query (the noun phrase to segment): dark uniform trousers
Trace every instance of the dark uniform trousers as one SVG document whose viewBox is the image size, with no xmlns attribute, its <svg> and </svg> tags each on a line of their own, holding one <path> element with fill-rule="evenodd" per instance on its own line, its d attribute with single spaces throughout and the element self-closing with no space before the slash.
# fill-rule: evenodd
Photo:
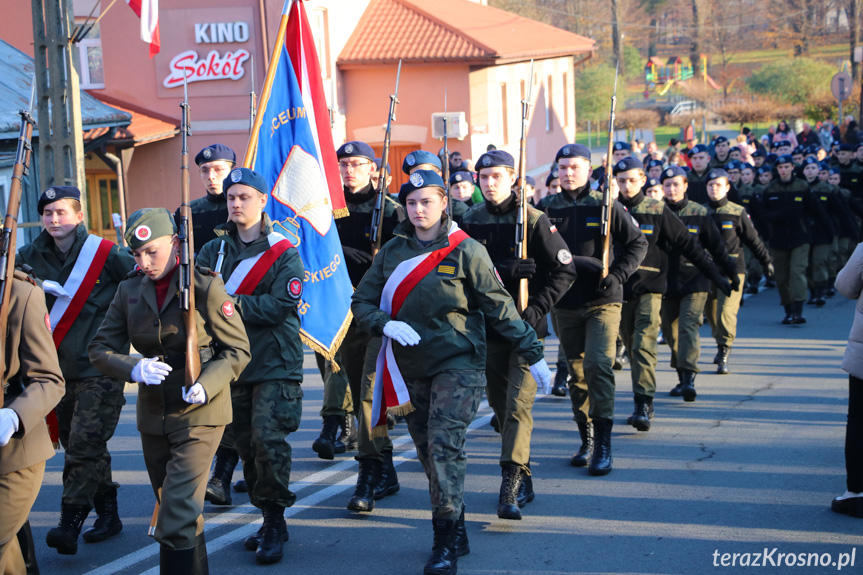
<svg viewBox="0 0 863 575">
<path fill-rule="evenodd" d="M 699 372 L 697 365 L 700 354 L 700 348 L 699 329 L 703 322 L 703 316 L 708 294 L 707 292 L 697 292 L 677 297 L 665 297 L 662 303 L 661 314 L 661 321 L 663 334 L 672 351 L 671 368 Z"/>
<path fill-rule="evenodd" d="M 379 336 L 371 336 L 365 349 L 363 371 L 361 383 L 361 399 L 358 423 L 358 452 L 357 459 L 375 459 L 383 462 L 383 454 L 393 452 L 392 440 L 388 436 L 372 438 L 372 428 L 374 423 L 373 402 L 374 385 L 376 374 L 376 362 L 383 339 Z"/>
<path fill-rule="evenodd" d="M 807 271 L 807 284 L 810 289 L 819 289 L 829 287 L 829 279 L 831 275 L 831 271 L 835 265 L 833 260 L 834 244 L 838 251 L 838 238 L 834 237 L 832 242 L 828 244 L 818 243 L 814 243 L 810 245 L 809 256 L 809 265 Z"/>
<path fill-rule="evenodd" d="M 746 275 L 741 273 L 738 277 L 740 281 L 740 289 L 731 292 L 730 297 L 718 291 L 715 285 L 711 286 L 706 305 L 705 314 L 712 331 L 712 335 L 717 345 L 731 347 L 736 336 L 738 316 Z"/>
<path fill-rule="evenodd" d="M 630 301 L 625 302 L 622 307 L 620 330 L 624 344 L 630 352 L 630 361 L 632 385 L 634 393 L 654 397 L 656 388 L 657 340 L 660 327 L 660 311 L 662 304 L 662 295 L 657 293 L 645 293 Z"/>
<path fill-rule="evenodd" d="M 0 475 L 0 575 L 26 575 L 26 567 L 18 539 L 17 534 L 26 521 L 41 488 L 46 462 L 43 461 L 32 466 L 5 474 Z"/>
<path fill-rule="evenodd" d="M 806 271 L 809 261 L 810 244 L 802 244 L 790 250 L 779 250 L 774 248 L 772 252 L 775 268 L 775 277 L 781 300 L 781 305 L 785 306 L 797 302 L 805 301 L 807 297 L 807 282 Z"/>
<path fill-rule="evenodd" d="M 67 380 L 65 395 L 55 409 L 58 420 L 60 442 L 65 450 L 65 462 L 63 472 L 63 504 L 93 507 L 93 498 L 96 493 L 110 489 L 112 485 L 111 458 L 107 445 L 115 430 L 125 401 L 123 393 L 124 383 L 107 377 L 90 377 L 77 380 Z"/>
<path fill-rule="evenodd" d="M 353 398 L 345 370 L 341 368 L 341 357 L 337 350 L 332 363 L 319 353 L 315 353 L 316 362 L 324 384 L 323 398 L 320 417 L 334 416 L 343 417 L 348 413 L 355 413 Z M 340 367 L 338 371 L 333 371 L 333 361 Z"/>
<path fill-rule="evenodd" d="M 502 451 L 500 461 L 501 465 L 512 463 L 527 469 L 530 456 L 530 443 L 533 424 L 532 409 L 537 391 L 537 383 L 531 375 L 529 367 L 518 353 L 514 353 L 510 343 L 489 339 L 487 343 L 486 362 L 486 374 L 488 382 L 486 392 L 488 400 L 496 415 L 501 426 Z"/>
<path fill-rule="evenodd" d="M 486 384 L 484 371 L 468 370 L 448 370 L 429 378 L 414 379 L 406 378 L 405 382 L 411 398 L 411 403 L 415 410 L 406 416 L 409 432 L 417 448 L 417 455 L 428 477 L 433 519 L 458 520 L 462 509 L 467 460 L 464 448 L 467 429 L 478 410 Z"/>
<path fill-rule="evenodd" d="M 202 533 L 204 525 L 203 512 L 207 478 L 211 462 L 219 445 L 225 426 L 190 426 L 163 435 L 141 434 L 144 459 L 154 493 L 161 491 L 160 505 L 154 538 L 168 549 L 187 549 L 195 547 L 196 536 Z"/>
<path fill-rule="evenodd" d="M 613 368 L 613 363 L 616 352 L 616 342 L 619 331 L 622 303 L 611 303 L 597 306 L 572 309 L 554 308 L 559 335 L 567 361 L 570 380 L 569 385 L 574 421 L 581 423 L 597 418 L 613 419 L 615 383 Z"/>
</svg>

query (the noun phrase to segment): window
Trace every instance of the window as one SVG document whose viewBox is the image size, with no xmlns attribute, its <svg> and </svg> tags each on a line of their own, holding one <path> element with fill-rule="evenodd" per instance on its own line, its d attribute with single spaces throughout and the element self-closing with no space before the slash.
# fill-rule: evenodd
<svg viewBox="0 0 863 575">
<path fill-rule="evenodd" d="M 85 179 L 86 185 L 88 226 L 89 232 L 112 241 L 116 241 L 116 233 L 113 226 L 112 214 L 120 212 L 119 203 L 118 182 L 115 174 L 108 172 L 86 173 Z"/>
<path fill-rule="evenodd" d="M 312 34 L 320 64 L 322 77 L 329 78 L 331 74 L 329 54 L 328 33 L 328 14 L 325 8 L 311 10 L 310 26 L 312 30 Z"/>
<path fill-rule="evenodd" d="M 564 71 L 562 80 L 563 94 L 563 126 L 568 128 L 569 122 L 569 113 L 568 92 L 567 73 Z"/>
<path fill-rule="evenodd" d="M 507 88 L 505 82 L 500 84 L 501 91 L 500 95 L 501 101 L 500 100 L 501 117 L 500 124 L 502 137 L 504 146 L 508 145 L 508 126 L 507 95 Z"/>
<path fill-rule="evenodd" d="M 77 45 L 79 51 L 80 73 L 80 87 L 83 89 L 105 89 L 102 47 L 100 29 L 100 24 L 96 23 L 87 34 Z M 78 24 L 83 24 L 83 20 Z"/>
<path fill-rule="evenodd" d="M 553 112 L 552 114 L 553 102 L 553 76 L 547 76 L 545 106 L 545 114 L 546 132 L 550 132 L 552 129 L 552 120 Z"/>
</svg>

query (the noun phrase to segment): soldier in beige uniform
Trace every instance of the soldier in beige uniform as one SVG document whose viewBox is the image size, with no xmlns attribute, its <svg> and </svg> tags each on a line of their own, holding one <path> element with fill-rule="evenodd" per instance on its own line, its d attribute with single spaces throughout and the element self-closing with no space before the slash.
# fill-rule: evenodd
<svg viewBox="0 0 863 575">
<path fill-rule="evenodd" d="M 140 383 L 137 404 L 137 426 L 141 435 L 144 459 L 153 489 L 161 501 L 154 537 L 161 545 L 160 563 L 162 574 L 208 574 L 202 515 L 208 470 L 226 425 L 232 421 L 230 384 L 238 378 L 250 359 L 249 344 L 242 321 L 221 279 L 206 270 L 196 270 L 194 276 L 198 347 L 201 358 L 201 371 L 195 383 L 186 389 L 184 372 L 187 335 L 179 303 L 179 258 L 175 223 L 168 210 L 157 208 L 136 211 L 129 219 L 125 237 L 140 269 L 122 282 L 102 324 L 89 348 L 90 360 L 106 375 Z M 129 342 L 143 356 L 143 360 L 120 352 Z"/>
</svg>

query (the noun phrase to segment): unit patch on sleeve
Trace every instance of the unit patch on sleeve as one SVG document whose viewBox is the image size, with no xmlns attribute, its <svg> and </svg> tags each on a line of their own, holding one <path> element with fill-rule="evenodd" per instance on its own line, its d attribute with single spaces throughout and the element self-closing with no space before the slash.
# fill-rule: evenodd
<svg viewBox="0 0 863 575">
<path fill-rule="evenodd" d="M 288 294 L 295 299 L 299 299 L 302 294 L 303 288 L 303 284 L 301 280 L 297 277 L 292 277 L 289 281 L 287 285 Z"/>
</svg>

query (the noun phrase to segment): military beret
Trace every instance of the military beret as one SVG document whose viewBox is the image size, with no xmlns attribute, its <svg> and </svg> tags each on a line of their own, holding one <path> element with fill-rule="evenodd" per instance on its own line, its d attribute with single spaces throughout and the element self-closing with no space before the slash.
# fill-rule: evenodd
<svg viewBox="0 0 863 575">
<path fill-rule="evenodd" d="M 771 165 L 775 163 L 778 157 L 778 155 L 773 153 L 769 153 L 765 158 L 765 164 L 771 164 Z"/>
<path fill-rule="evenodd" d="M 380 172 L 382 159 L 380 158 L 375 158 L 374 160 L 377 170 Z M 386 167 L 388 174 L 392 175 L 392 173 L 391 168 L 389 163 L 388 162 Z"/>
<path fill-rule="evenodd" d="M 826 160 L 822 160 L 824 161 L 819 162 L 819 166 L 822 171 L 825 171 L 830 169 L 831 167 L 830 163 Z"/>
<path fill-rule="evenodd" d="M 861 142 L 856 145 L 856 149 L 859 150 L 862 146 L 863 148 L 863 142 Z"/>
<path fill-rule="evenodd" d="M 613 175 L 632 170 L 638 170 L 644 172 L 643 164 L 636 158 L 631 156 L 622 159 L 613 166 Z"/>
<path fill-rule="evenodd" d="M 404 160 L 402 165 L 402 169 L 405 174 L 409 174 L 412 169 L 419 165 L 424 164 L 432 165 L 442 170 L 442 164 L 440 158 L 433 153 L 423 150 L 415 150 L 407 155 Z"/>
<path fill-rule="evenodd" d="M 766 157 L 767 153 L 762 149 L 758 149 L 751 154 L 753 158 L 760 157 Z"/>
<path fill-rule="evenodd" d="M 788 163 L 789 164 L 793 163 L 793 159 L 791 155 L 785 154 L 782 155 L 777 157 L 774 163 L 774 165 L 778 166 L 779 165 Z"/>
<path fill-rule="evenodd" d="M 806 154 L 812 154 L 817 155 L 818 151 L 822 149 L 820 145 L 814 144 L 809 146 L 808 146 L 805 151 Z"/>
<path fill-rule="evenodd" d="M 429 170 L 418 170 L 410 176 L 408 181 L 400 187 L 398 198 L 400 204 L 406 205 L 407 196 L 414 191 L 424 188 L 435 187 L 445 190 L 442 178 L 435 171 Z"/>
<path fill-rule="evenodd" d="M 614 151 L 631 151 L 631 146 L 627 143 L 622 141 L 618 141 L 614 143 L 613 148 Z"/>
<path fill-rule="evenodd" d="M 766 173 L 770 173 L 771 171 L 771 166 L 766 164 L 757 169 L 757 174 L 760 175 Z"/>
<path fill-rule="evenodd" d="M 223 190 L 226 194 L 230 187 L 236 184 L 242 184 L 253 188 L 263 194 L 268 194 L 270 189 L 264 177 L 256 172 L 248 168 L 243 167 L 233 169 L 223 181 Z"/>
<path fill-rule="evenodd" d="M 659 181 L 663 182 L 668 179 L 675 177 L 682 177 L 686 180 L 687 175 L 685 170 L 679 166 L 670 166 L 663 170 Z"/>
<path fill-rule="evenodd" d="M 841 170 L 840 169 L 838 166 L 833 166 L 829 168 L 829 172 L 831 175 L 834 174 L 841 174 Z"/>
<path fill-rule="evenodd" d="M 772 145 L 772 149 L 777 149 L 781 147 L 792 147 L 791 143 L 789 141 L 785 140 L 781 140 L 777 141 L 774 141 Z"/>
<path fill-rule="evenodd" d="M 696 154 L 704 152 L 707 153 L 709 152 L 709 148 L 703 144 L 697 144 L 687 153 L 690 158 Z"/>
<path fill-rule="evenodd" d="M 805 153 L 804 147 L 799 145 L 793 149 L 792 154 L 793 155 L 801 155 Z"/>
<path fill-rule="evenodd" d="M 551 185 L 552 180 L 560 178 L 559 177 L 559 172 L 557 166 L 556 166 L 551 169 L 551 170 L 547 176 L 545 185 L 548 187 Z"/>
<path fill-rule="evenodd" d="M 813 164 L 818 164 L 820 168 L 820 165 L 817 159 L 811 156 L 808 156 L 803 160 L 801 165 L 805 167 L 806 166 Z"/>
<path fill-rule="evenodd" d="M 655 167 L 662 167 L 663 165 L 662 161 L 654 159 L 650 159 L 645 165 L 645 168 L 648 170 Z"/>
<path fill-rule="evenodd" d="M 839 145 L 839 151 L 854 151 L 854 147 L 852 145 L 845 143 L 843 143 Z"/>
<path fill-rule="evenodd" d="M 452 185 L 458 184 L 463 182 L 467 182 L 473 185 L 473 177 L 471 173 L 467 171 L 462 170 L 454 172 L 450 175 L 449 184 Z"/>
<path fill-rule="evenodd" d="M 37 208 L 38 214 L 42 216 L 45 206 L 62 199 L 71 199 L 80 201 L 81 193 L 77 187 L 69 186 L 56 186 L 47 189 L 42 193 L 38 201 Z"/>
<path fill-rule="evenodd" d="M 236 163 L 236 154 L 232 149 L 222 144 L 217 143 L 204 148 L 195 156 L 195 163 L 199 166 L 204 163 L 215 161 L 225 161 L 233 164 Z"/>
<path fill-rule="evenodd" d="M 349 141 L 339 147 L 336 153 L 339 160 L 348 157 L 362 157 L 374 162 L 375 156 L 373 149 L 369 145 L 364 142 L 356 141 Z"/>
<path fill-rule="evenodd" d="M 714 145 L 728 142 L 728 139 L 724 136 L 718 136 L 714 141 Z"/>
<path fill-rule="evenodd" d="M 707 182 L 723 178 L 728 179 L 728 174 L 725 169 L 716 168 L 711 170 L 708 174 L 707 178 Z"/>
<path fill-rule="evenodd" d="M 475 167 L 478 172 L 485 168 L 498 167 L 500 166 L 514 168 L 514 159 L 512 155 L 503 150 L 492 150 L 481 155 L 477 161 Z"/>
<path fill-rule="evenodd" d="M 534 188 L 536 187 L 536 183 L 534 178 L 530 176 L 525 176 L 526 185 L 530 186 Z"/>
<path fill-rule="evenodd" d="M 562 158 L 583 158 L 589 160 L 591 159 L 591 152 L 587 146 L 580 144 L 569 144 L 562 147 L 557 153 L 555 159 L 556 164 Z"/>
<path fill-rule="evenodd" d="M 749 169 L 749 170 L 753 170 L 754 168 L 755 167 L 751 164 L 746 162 L 741 162 L 741 168 L 740 166 L 741 171 Z"/>
<path fill-rule="evenodd" d="M 153 240 L 161 237 L 174 235 L 178 231 L 172 214 L 166 208 L 145 208 L 136 211 L 128 218 L 126 230 L 124 236 L 127 243 L 132 250 L 136 250 Z"/>
<path fill-rule="evenodd" d="M 657 186 L 661 186 L 661 181 L 657 178 L 648 178 L 645 184 L 642 189 L 643 191 Z"/>
<path fill-rule="evenodd" d="M 742 169 L 743 163 L 739 161 L 735 160 L 730 160 L 732 161 L 727 162 L 725 166 L 725 171 L 737 170 L 738 171 Z"/>
</svg>

